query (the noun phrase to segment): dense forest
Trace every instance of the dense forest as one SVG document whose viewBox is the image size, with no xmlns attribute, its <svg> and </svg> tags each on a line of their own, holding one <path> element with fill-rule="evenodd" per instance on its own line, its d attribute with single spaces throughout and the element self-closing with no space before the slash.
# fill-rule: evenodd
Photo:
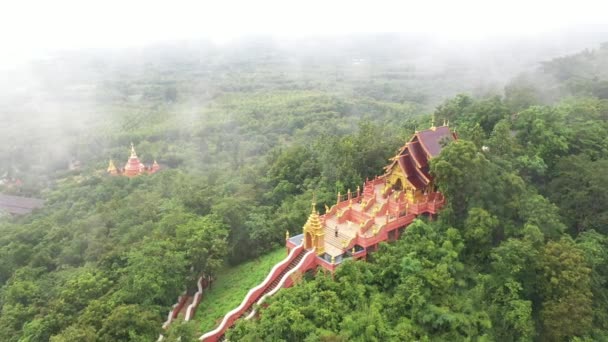
<svg viewBox="0 0 608 342">
<path fill-rule="evenodd" d="M 213 50 L 191 51 L 186 60 L 169 52 L 150 56 L 135 70 L 127 57 L 117 55 L 118 64 L 93 56 L 81 65 L 68 58 L 82 73 L 56 88 L 55 95 L 23 91 L 14 103 L 15 127 L 38 127 L 25 141 L 17 139 L 15 128 L 8 124 L 0 147 L 1 177 L 24 179 L 23 188 L 4 186 L 1 192 L 44 197 L 46 207 L 24 217 L 3 217 L 0 222 L 0 341 L 149 341 L 158 338 L 165 315 L 184 288 L 192 294 L 198 276 L 255 258 L 283 244 L 285 230 L 298 234 L 306 218 L 314 192 L 320 210 L 342 193 L 381 173 L 389 158 L 417 128 L 428 128 L 432 118 L 449 121 L 460 137 L 432 161 L 432 172 L 449 203 L 436 221 L 417 220 L 398 242 L 384 245 L 366 262 L 344 263 L 333 277 L 320 273 L 273 297 L 258 320 L 241 322 L 227 335 L 230 340 L 346 341 L 471 340 L 503 341 L 518 340 L 608 340 L 608 173 L 608 44 L 599 48 L 549 60 L 510 79 L 500 90 L 474 91 L 480 84 L 466 81 L 470 73 L 449 68 L 431 72 L 383 54 L 356 55 L 352 47 L 340 56 L 301 55 L 295 69 L 283 51 L 244 48 L 233 55 Z M 131 141 L 146 164 L 156 158 L 164 170 L 132 179 L 105 175 L 108 159 L 125 162 Z M 31 101 L 46 104 L 74 96 L 81 100 L 55 110 L 72 125 L 33 124 L 36 118 L 18 115 L 31 110 Z M 175 324 L 166 335 L 168 341 L 198 337 L 195 327 Z M 47 79 L 39 84 L 54 81 L 62 69 L 42 64 Z M 78 161 L 81 167 L 68 169 L 69 161 Z M 82 79 L 96 79 L 94 84 L 83 85 Z"/>
<path fill-rule="evenodd" d="M 242 321 L 227 335 L 230 340 L 351 341 L 471 340 L 524 341 L 607 340 L 608 336 L 607 258 L 608 242 L 607 190 L 608 186 L 608 97 L 603 92 L 606 80 L 600 72 L 583 81 L 579 75 L 590 70 L 607 70 L 608 45 L 600 49 L 543 63 L 543 69 L 562 81 L 550 91 L 567 95 L 556 104 L 539 106 L 534 94 L 549 96 L 542 88 L 533 88 L 516 80 L 507 86 L 505 97 L 475 99 L 462 94 L 446 101 L 435 110 L 435 116 L 449 118 L 459 129 L 461 140 L 448 145 L 432 163 L 431 170 L 449 203 L 436 222 L 416 221 L 396 244 L 384 244 L 368 263 L 348 262 L 332 276 L 320 274 L 280 293 L 261 313 L 259 320 Z"/>
</svg>

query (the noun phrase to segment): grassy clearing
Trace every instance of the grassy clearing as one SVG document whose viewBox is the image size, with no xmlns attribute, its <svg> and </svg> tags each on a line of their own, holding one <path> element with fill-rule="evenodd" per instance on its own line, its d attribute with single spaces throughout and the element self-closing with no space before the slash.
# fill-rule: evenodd
<svg viewBox="0 0 608 342">
<path fill-rule="evenodd" d="M 239 305 L 249 290 L 263 281 L 275 264 L 287 256 L 285 248 L 280 248 L 275 251 L 243 264 L 233 267 L 227 267 L 220 271 L 216 278 L 211 290 L 205 293 L 197 310 L 194 319 L 200 326 L 201 331 L 206 332 L 214 328 L 224 315 Z"/>
</svg>

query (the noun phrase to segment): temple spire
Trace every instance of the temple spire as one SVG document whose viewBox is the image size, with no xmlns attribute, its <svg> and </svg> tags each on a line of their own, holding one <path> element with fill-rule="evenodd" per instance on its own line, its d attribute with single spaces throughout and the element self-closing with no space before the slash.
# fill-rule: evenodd
<svg viewBox="0 0 608 342">
<path fill-rule="evenodd" d="M 153 164 L 149 166 L 144 165 L 139 159 L 136 153 L 135 148 L 133 143 L 131 141 L 131 151 L 130 155 L 124 167 L 125 168 L 117 169 L 112 159 L 109 162 L 107 172 L 113 175 L 121 175 L 129 177 L 137 176 L 143 174 L 151 174 L 157 172 L 161 168 L 155 159 Z"/>
<path fill-rule="evenodd" d="M 308 218 L 308 219 L 303 228 L 303 232 L 305 237 L 304 244 L 305 249 L 316 248 L 318 254 L 323 254 L 325 245 L 324 238 L 325 232 L 324 234 L 323 224 L 317 211 L 316 210 L 316 199 L 313 193 L 313 199 L 311 205 L 311 213 Z"/>
<path fill-rule="evenodd" d="M 131 141 L 131 157 L 137 157 L 134 147 L 134 145 Z"/>
<path fill-rule="evenodd" d="M 432 114 L 431 123 L 431 127 L 430 129 L 434 131 L 436 129 L 435 124 L 435 113 Z"/>
</svg>

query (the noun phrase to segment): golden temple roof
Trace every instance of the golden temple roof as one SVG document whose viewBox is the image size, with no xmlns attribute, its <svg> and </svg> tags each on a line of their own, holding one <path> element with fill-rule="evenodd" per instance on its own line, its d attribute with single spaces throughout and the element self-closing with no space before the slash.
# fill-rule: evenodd
<svg viewBox="0 0 608 342">
<path fill-rule="evenodd" d="M 323 230 L 323 226 L 321 222 L 320 217 L 318 213 L 315 209 L 315 207 L 316 203 L 314 201 L 311 206 L 312 207 L 311 214 L 310 214 L 308 219 L 304 226 L 304 230 L 321 231 Z"/>
</svg>

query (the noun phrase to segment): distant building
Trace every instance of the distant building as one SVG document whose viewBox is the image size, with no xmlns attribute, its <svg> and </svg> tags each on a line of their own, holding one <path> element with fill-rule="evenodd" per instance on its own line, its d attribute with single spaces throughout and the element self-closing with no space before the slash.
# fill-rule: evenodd
<svg viewBox="0 0 608 342">
<path fill-rule="evenodd" d="M 22 186 L 24 184 L 23 183 L 20 179 L 5 177 L 0 179 L 0 186 L 4 187 L 7 189 L 18 188 Z"/>
<path fill-rule="evenodd" d="M 43 207 L 44 203 L 44 200 L 35 198 L 30 198 L 18 196 L 6 195 L 0 194 L 0 213 L 7 213 L 11 215 L 22 215 L 27 214 L 34 210 L 34 209 Z"/>
<path fill-rule="evenodd" d="M 118 169 L 112 160 L 109 161 L 109 165 L 107 169 L 107 173 L 111 175 L 120 175 L 129 177 L 133 177 L 138 176 L 142 174 L 151 174 L 156 172 L 160 169 L 160 165 L 154 159 L 153 165 L 147 166 L 141 163 L 135 151 L 133 144 L 131 144 L 131 154 L 123 169 Z"/>
</svg>

